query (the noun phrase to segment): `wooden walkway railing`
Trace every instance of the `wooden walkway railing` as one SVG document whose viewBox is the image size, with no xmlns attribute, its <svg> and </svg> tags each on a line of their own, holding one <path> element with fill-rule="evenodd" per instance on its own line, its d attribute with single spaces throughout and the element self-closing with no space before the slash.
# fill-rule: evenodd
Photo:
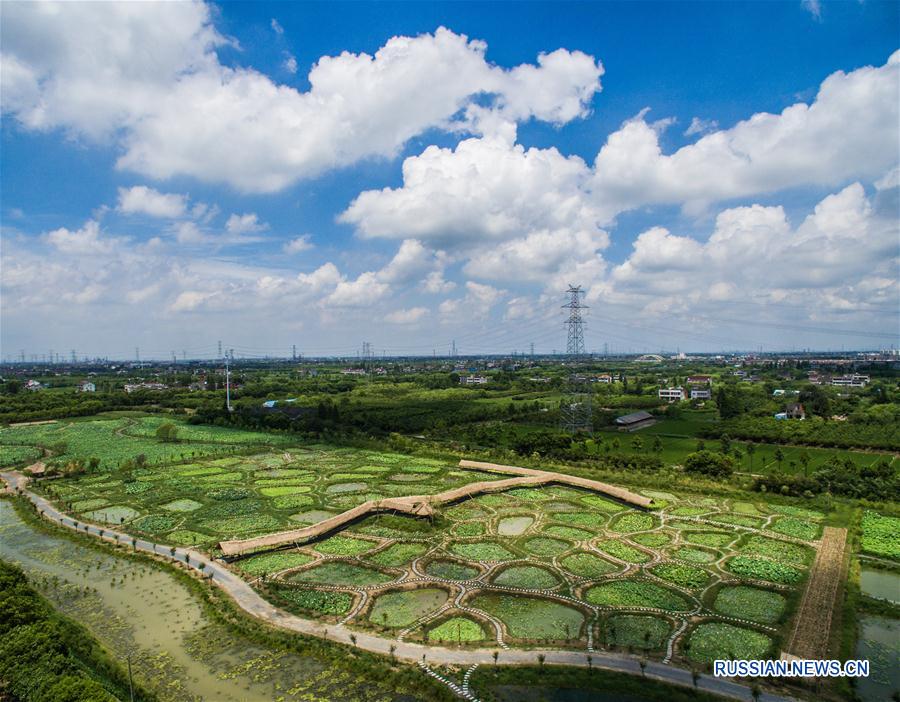
<svg viewBox="0 0 900 702">
<path fill-rule="evenodd" d="M 503 491 L 518 487 L 534 486 L 554 483 L 570 485 L 606 494 L 627 503 L 644 508 L 652 506 L 652 500 L 624 489 L 601 482 L 553 472 L 465 460 L 460 460 L 460 467 L 507 474 L 511 473 L 520 476 L 501 480 L 476 482 L 432 495 L 420 495 L 370 500 L 339 514 L 309 526 L 247 539 L 223 541 L 218 544 L 224 556 L 235 556 L 265 548 L 272 548 L 289 543 L 305 543 L 332 532 L 369 514 L 384 512 L 397 512 L 419 517 L 433 514 L 434 506 L 455 502 L 481 494 Z"/>
</svg>

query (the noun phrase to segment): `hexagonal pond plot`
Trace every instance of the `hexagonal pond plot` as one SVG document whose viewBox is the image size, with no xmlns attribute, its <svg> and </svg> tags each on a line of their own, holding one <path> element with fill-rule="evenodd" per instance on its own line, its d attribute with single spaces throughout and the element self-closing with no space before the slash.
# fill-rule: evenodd
<svg viewBox="0 0 900 702">
<path fill-rule="evenodd" d="M 710 563 L 716 560 L 718 556 L 715 552 L 693 547 L 680 547 L 672 552 L 672 556 L 677 559 L 694 563 L 702 563 L 700 564 Z"/>
<path fill-rule="evenodd" d="M 162 505 L 162 509 L 173 512 L 187 512 L 196 510 L 203 506 L 203 503 L 190 499 L 185 498 L 175 500 L 166 504 Z"/>
<path fill-rule="evenodd" d="M 389 592 L 378 596 L 371 609 L 368 617 L 371 622 L 388 627 L 404 627 L 408 626 L 427 614 L 441 607 L 447 600 L 449 596 L 445 590 L 438 588 L 419 588 Z"/>
<path fill-rule="evenodd" d="M 365 586 L 381 584 L 392 581 L 393 577 L 374 569 L 340 561 L 332 561 L 320 564 L 307 569 L 290 574 L 287 579 L 292 582 L 305 582 L 328 585 Z"/>
<path fill-rule="evenodd" d="M 654 575 L 675 585 L 683 588 L 692 589 L 700 588 L 708 584 L 712 577 L 710 573 L 700 568 L 679 563 L 667 562 L 655 566 L 650 570 Z"/>
<path fill-rule="evenodd" d="M 638 607 L 650 607 L 670 611 L 687 611 L 692 608 L 687 599 L 677 592 L 648 581 L 623 579 L 600 584 L 592 587 L 585 592 L 584 599 L 588 602 L 596 605 L 627 608 Z"/>
<path fill-rule="evenodd" d="M 579 638 L 585 618 L 581 611 L 558 602 L 547 599 L 517 595 L 509 595 L 490 593 L 481 593 L 467 603 L 471 607 L 482 610 L 501 620 L 505 625 L 510 636 L 521 639 L 552 640 Z"/>
<path fill-rule="evenodd" d="M 488 638 L 484 628 L 477 622 L 467 617 L 454 616 L 426 631 L 427 640 L 436 643 L 461 643 L 482 641 Z"/>
<path fill-rule="evenodd" d="M 689 636 L 690 645 L 689 656 L 693 660 L 705 662 L 720 659 L 765 659 L 772 646 L 772 640 L 762 633 L 745 628 L 717 622 L 699 624 Z"/>
<path fill-rule="evenodd" d="M 346 483 L 338 483 L 327 486 L 326 493 L 331 494 L 336 494 L 362 491 L 368 488 L 367 483 L 357 482 L 350 482 Z"/>
<path fill-rule="evenodd" d="M 786 598 L 780 594 L 772 591 L 754 587 L 738 585 L 740 586 L 726 586 L 719 590 L 714 602 L 713 608 L 717 611 L 729 616 L 770 624 L 776 622 L 784 611 L 786 606 Z"/>
<path fill-rule="evenodd" d="M 543 568 L 532 566 L 513 566 L 503 570 L 500 574 L 493 578 L 493 583 L 501 586 L 531 589 L 549 589 L 559 584 L 559 579 L 551 572 Z"/>
<path fill-rule="evenodd" d="M 560 554 L 568 550 L 572 547 L 571 543 L 557 539 L 545 537 L 535 537 L 524 542 L 523 547 L 529 552 L 537 556 L 549 557 Z"/>
<path fill-rule="evenodd" d="M 466 559 L 480 562 L 489 561 L 502 561 L 515 559 L 516 555 L 506 549 L 498 543 L 489 541 L 479 541 L 481 542 L 468 543 L 458 542 L 451 545 L 450 550 L 454 553 Z"/>
<path fill-rule="evenodd" d="M 592 538 L 593 534 L 591 532 L 569 526 L 557 525 L 552 525 L 544 529 L 542 533 L 557 537 L 574 541 L 583 541 Z"/>
<path fill-rule="evenodd" d="M 391 545 L 385 549 L 369 557 L 369 560 L 381 566 L 396 567 L 405 565 L 416 558 L 424 554 L 429 548 L 427 544 L 414 542 L 404 543 L 399 542 Z"/>
<path fill-rule="evenodd" d="M 534 518 L 530 516 L 521 515 L 523 516 L 511 516 L 500 519 L 497 526 L 497 532 L 503 536 L 518 536 L 524 533 L 534 522 Z"/>
<path fill-rule="evenodd" d="M 607 644 L 614 646 L 653 649 L 660 649 L 664 646 L 672 628 L 668 621 L 655 616 L 635 615 L 622 614 L 609 617 L 603 624 L 603 637 Z"/>
<path fill-rule="evenodd" d="M 620 567 L 594 554 L 587 552 L 577 552 L 560 560 L 560 565 L 568 571 L 578 576 L 586 578 L 597 578 L 620 569 Z"/>
<path fill-rule="evenodd" d="M 123 522 L 128 522 L 140 516 L 140 512 L 130 507 L 121 505 L 117 505 L 89 512 L 84 515 L 88 520 L 108 523 L 109 524 L 119 524 Z"/>
<path fill-rule="evenodd" d="M 479 573 L 478 569 L 449 560 L 435 560 L 428 563 L 425 569 L 427 574 L 438 578 L 463 581 L 475 578 Z"/>
</svg>

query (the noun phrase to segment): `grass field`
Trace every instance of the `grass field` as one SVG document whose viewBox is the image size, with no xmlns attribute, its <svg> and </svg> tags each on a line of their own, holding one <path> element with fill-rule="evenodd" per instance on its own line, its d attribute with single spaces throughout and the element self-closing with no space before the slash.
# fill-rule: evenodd
<svg viewBox="0 0 900 702">
<path fill-rule="evenodd" d="M 730 445 L 739 450 L 741 454 L 737 462 L 736 470 L 749 473 L 766 474 L 777 471 L 793 474 L 802 474 L 804 470 L 800 457 L 804 452 L 810 459 L 807 469 L 810 473 L 834 456 L 842 460 L 849 459 L 859 466 L 867 466 L 883 459 L 890 461 L 896 460 L 894 455 L 889 453 L 876 453 L 839 449 L 790 446 L 761 443 L 756 443 L 752 459 L 746 450 L 747 442 L 733 440 Z M 641 438 L 643 446 L 640 450 L 631 447 L 632 435 L 626 437 L 619 434 L 602 434 L 601 451 L 603 442 L 611 442 L 618 436 L 620 446 L 616 453 L 658 455 L 664 462 L 677 465 L 682 463 L 686 455 L 697 450 L 700 439 L 695 438 L 697 431 L 712 419 L 712 413 L 695 412 L 682 419 L 663 418 L 654 425 L 644 429 L 634 435 Z M 720 442 L 714 439 L 702 439 L 706 449 L 718 450 Z M 663 448 L 658 452 L 653 450 L 653 443 L 658 436 Z M 783 456 L 780 466 L 776 458 L 776 451 L 779 447 Z"/>
</svg>

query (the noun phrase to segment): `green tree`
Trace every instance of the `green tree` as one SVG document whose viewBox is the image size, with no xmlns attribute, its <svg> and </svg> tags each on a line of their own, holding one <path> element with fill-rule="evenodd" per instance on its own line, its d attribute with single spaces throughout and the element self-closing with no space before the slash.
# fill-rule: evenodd
<svg viewBox="0 0 900 702">
<path fill-rule="evenodd" d="M 176 425 L 170 422 L 166 422 L 158 427 L 156 431 L 156 438 L 166 443 L 174 443 L 177 441 L 178 429 Z"/>
<path fill-rule="evenodd" d="M 811 459 L 807 451 L 802 451 L 798 459 L 803 467 L 804 475 L 805 478 L 808 478 L 808 472 L 809 466 Z"/>
<path fill-rule="evenodd" d="M 731 437 L 725 432 L 720 438 L 720 447 L 721 453 L 726 454 L 730 453 L 731 449 Z"/>
<path fill-rule="evenodd" d="M 734 462 L 731 457 L 721 454 L 705 450 L 689 454 L 685 459 L 684 464 L 685 471 L 692 473 L 697 473 L 714 477 L 728 477 L 733 473 L 734 467 Z"/>
<path fill-rule="evenodd" d="M 739 391 L 734 385 L 721 385 L 716 394 L 716 402 L 719 414 L 721 419 L 729 419 L 737 417 L 742 413 L 743 409 Z"/>
</svg>

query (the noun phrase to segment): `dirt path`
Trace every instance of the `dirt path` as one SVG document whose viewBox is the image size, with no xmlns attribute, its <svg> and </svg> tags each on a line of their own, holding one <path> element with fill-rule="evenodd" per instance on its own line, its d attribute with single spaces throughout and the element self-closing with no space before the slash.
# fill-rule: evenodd
<svg viewBox="0 0 900 702">
<path fill-rule="evenodd" d="M 821 542 L 800 607 L 792 636 L 786 650 L 792 655 L 806 659 L 818 659 L 827 658 L 830 628 L 843 571 L 843 562 L 847 533 L 845 528 L 825 527 Z"/>
<path fill-rule="evenodd" d="M 12 423 L 8 425 L 10 428 L 17 427 L 33 426 L 38 425 L 55 424 L 58 420 L 52 419 L 54 420 L 43 420 L 26 422 Z"/>
</svg>

